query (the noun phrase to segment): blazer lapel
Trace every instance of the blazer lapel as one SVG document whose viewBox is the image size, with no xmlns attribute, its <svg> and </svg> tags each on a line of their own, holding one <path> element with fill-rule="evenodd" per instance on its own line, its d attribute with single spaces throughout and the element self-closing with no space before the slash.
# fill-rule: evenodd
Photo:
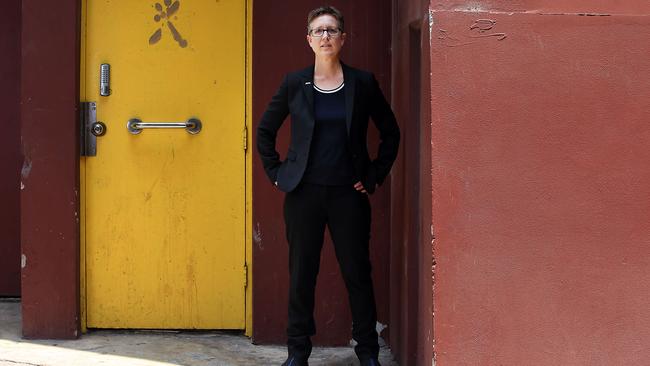
<svg viewBox="0 0 650 366">
<path fill-rule="evenodd" d="M 314 123 L 314 90 L 313 83 L 314 69 L 313 65 L 307 72 L 303 74 L 302 81 L 303 92 L 308 103 L 308 110 L 310 114 L 310 119 L 312 126 Z"/>
<path fill-rule="evenodd" d="M 354 108 L 355 86 L 356 81 L 354 75 L 350 69 L 346 65 L 342 63 L 344 78 L 345 88 L 344 86 L 345 96 L 345 111 L 347 132 L 349 137 L 349 135 L 352 121 L 352 117 Z"/>
</svg>

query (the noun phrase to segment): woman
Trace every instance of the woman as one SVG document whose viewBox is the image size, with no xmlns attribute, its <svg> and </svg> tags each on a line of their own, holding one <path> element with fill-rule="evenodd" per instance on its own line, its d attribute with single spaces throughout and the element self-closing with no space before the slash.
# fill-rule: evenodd
<svg viewBox="0 0 650 366">
<path fill-rule="evenodd" d="M 387 176 L 398 151 L 399 129 L 393 113 L 372 74 L 349 67 L 340 61 L 339 55 L 346 38 L 343 15 L 334 7 L 319 7 L 308 14 L 307 40 L 315 55 L 315 64 L 305 69 L 287 74 L 263 115 L 257 131 L 257 145 L 265 170 L 271 181 L 285 193 L 284 214 L 289 251 L 290 283 L 287 336 L 288 356 L 284 366 L 307 366 L 312 347 L 310 337 L 316 333 L 313 315 L 315 287 L 326 224 L 334 241 L 335 251 L 348 292 L 353 319 L 353 338 L 358 342 L 355 351 L 362 365 L 378 365 L 378 336 L 376 330 L 376 310 L 369 257 L 370 209 L 368 196 Z M 275 145 L 277 132 L 288 114 L 291 114 L 291 140 L 285 161 L 280 161 Z M 381 141 L 376 159 L 371 160 L 367 151 L 366 138 L 370 116 L 380 133 Z"/>
</svg>

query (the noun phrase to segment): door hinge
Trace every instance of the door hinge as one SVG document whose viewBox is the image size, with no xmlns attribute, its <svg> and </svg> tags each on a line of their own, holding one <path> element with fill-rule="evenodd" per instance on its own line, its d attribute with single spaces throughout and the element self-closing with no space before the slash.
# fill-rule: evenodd
<svg viewBox="0 0 650 366">
<path fill-rule="evenodd" d="M 247 147 L 248 135 L 247 126 L 245 126 L 243 130 L 243 147 L 244 151 L 247 151 Z"/>
<path fill-rule="evenodd" d="M 248 266 L 245 262 L 244 267 L 244 288 L 246 289 L 248 286 Z"/>
</svg>

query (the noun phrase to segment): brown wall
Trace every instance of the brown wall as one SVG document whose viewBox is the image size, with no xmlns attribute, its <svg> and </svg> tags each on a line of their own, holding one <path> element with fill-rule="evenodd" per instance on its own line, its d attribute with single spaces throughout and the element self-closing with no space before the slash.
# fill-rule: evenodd
<svg viewBox="0 0 650 366">
<path fill-rule="evenodd" d="M 273 187 L 264 173 L 256 151 L 253 163 L 253 228 L 254 232 L 253 265 L 253 340 L 257 343 L 284 343 L 287 312 L 288 271 L 287 251 L 282 214 L 282 204 L 284 195 Z M 306 15 L 310 10 L 323 4 L 318 1 L 284 1 L 281 7 L 270 1 L 254 1 L 253 26 L 253 132 L 267 104 L 279 85 L 284 74 L 313 63 L 313 54 L 306 42 Z M 342 58 L 347 64 L 374 72 L 385 94 L 390 98 L 390 44 L 391 4 L 388 0 L 376 1 L 365 0 L 356 2 L 334 1 L 330 3 L 344 12 L 348 36 Z M 346 292 L 333 251 L 331 241 L 327 238 L 324 247 L 317 289 L 316 319 L 318 335 L 313 340 L 317 344 L 344 345 L 351 339 L 351 319 Z M 388 180 L 371 198 L 373 220 L 371 246 L 371 255 L 380 322 L 388 324 L 388 299 L 390 216 L 390 181 Z M 279 135 L 278 149 L 283 155 L 287 148 L 289 133 L 287 120 Z M 374 129 L 370 128 L 371 151 L 375 150 L 378 136 Z"/>
<path fill-rule="evenodd" d="M 395 13 L 392 42 L 393 92 L 393 103 L 402 131 L 402 145 L 393 171 L 391 229 L 390 328 L 389 342 L 394 355 L 401 365 L 430 365 L 433 351 L 432 294 L 432 279 L 433 271 L 431 223 L 431 147 L 429 67 L 428 1 L 394 1 Z"/>
<path fill-rule="evenodd" d="M 21 134 L 24 165 L 22 180 L 24 187 L 21 191 L 21 229 L 22 251 L 26 257 L 25 266 L 22 270 L 22 297 L 23 335 L 28 338 L 73 338 L 78 336 L 79 324 L 79 167 L 77 106 L 79 82 L 79 5 L 77 0 L 64 0 L 55 2 L 22 1 L 22 32 L 21 115 L 22 119 Z"/>
<path fill-rule="evenodd" d="M 20 159 L 19 155 L 20 133 L 20 107 L 19 103 L 20 93 L 20 0 L 15 0 L 3 2 L 3 9 L 0 13 L 0 65 L 0 125 L 2 129 L 0 136 L 0 200 L 1 204 L 0 213 L 0 296 L 20 296 L 20 226 L 19 222 L 20 208 Z"/>
<path fill-rule="evenodd" d="M 644 365 L 650 358 L 650 257 L 647 250 L 650 245 L 650 168 L 650 132 L 647 115 L 650 105 L 649 61 L 650 7 L 647 2 L 570 1 L 561 3 L 548 1 L 487 1 L 473 11 L 449 11 L 468 8 L 467 2 L 431 3 L 434 8 L 431 58 L 433 205 L 436 263 L 434 296 L 436 365 Z M 471 27 L 477 19 L 491 19 L 497 23 L 482 34 Z M 574 13 L 611 13 L 607 16 L 582 16 Z M 500 41 L 496 33 L 503 33 L 508 37 Z"/>
</svg>

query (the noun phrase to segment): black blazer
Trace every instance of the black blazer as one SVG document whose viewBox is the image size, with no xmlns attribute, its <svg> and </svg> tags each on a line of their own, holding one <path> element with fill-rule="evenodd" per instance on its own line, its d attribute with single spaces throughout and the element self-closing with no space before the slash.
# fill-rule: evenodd
<svg viewBox="0 0 650 366">
<path fill-rule="evenodd" d="M 314 65 L 299 71 L 287 74 L 276 94 L 272 99 L 262 117 L 257 130 L 257 147 L 266 173 L 272 182 L 276 182 L 279 189 L 286 192 L 292 191 L 301 181 L 307 164 L 315 122 L 313 108 L 314 90 L 313 85 Z M 388 174 L 398 152 L 400 133 L 394 114 L 381 91 L 373 74 L 342 64 L 345 87 L 346 120 L 349 149 L 352 155 L 356 175 L 369 193 L 374 192 L 375 186 L 382 183 Z M 278 153 L 275 148 L 277 132 L 288 114 L 291 114 L 291 132 L 290 145 L 284 161 L 280 161 Z M 380 133 L 380 143 L 376 159 L 370 160 L 367 147 L 367 131 L 370 116 Z"/>
</svg>

